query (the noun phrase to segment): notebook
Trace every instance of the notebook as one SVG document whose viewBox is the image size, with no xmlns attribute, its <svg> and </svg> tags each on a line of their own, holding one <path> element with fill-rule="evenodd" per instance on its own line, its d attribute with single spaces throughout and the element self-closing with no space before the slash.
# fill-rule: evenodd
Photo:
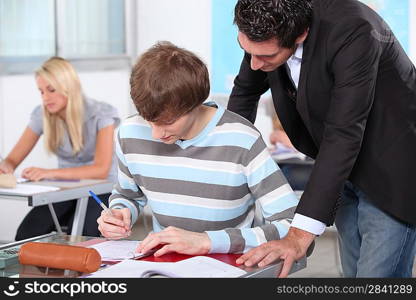
<svg viewBox="0 0 416 300">
<path fill-rule="evenodd" d="M 148 255 L 152 253 L 142 254 L 144 253 L 137 253 L 136 250 L 140 242 L 141 241 L 125 240 L 111 240 L 107 241 L 88 246 L 97 250 L 101 256 L 102 261 L 119 261 L 123 260 L 143 257 Z"/>
<path fill-rule="evenodd" d="M 246 274 L 247 272 L 239 268 L 210 257 L 204 256 L 197 256 L 176 262 L 151 262 L 136 260 L 125 260 L 119 263 L 97 271 L 89 275 L 88 278 L 142 278 L 151 277 L 157 275 L 174 278 L 227 278 L 240 277 Z"/>
</svg>

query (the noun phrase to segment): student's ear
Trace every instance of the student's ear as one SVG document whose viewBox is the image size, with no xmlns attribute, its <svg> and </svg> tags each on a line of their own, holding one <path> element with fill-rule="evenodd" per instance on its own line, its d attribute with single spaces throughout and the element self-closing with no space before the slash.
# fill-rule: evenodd
<svg viewBox="0 0 416 300">
<path fill-rule="evenodd" d="M 304 32 L 303 34 L 302 34 L 296 39 L 295 44 L 299 44 L 303 43 L 306 39 L 308 35 L 309 31 L 309 28 L 307 28 Z"/>
</svg>

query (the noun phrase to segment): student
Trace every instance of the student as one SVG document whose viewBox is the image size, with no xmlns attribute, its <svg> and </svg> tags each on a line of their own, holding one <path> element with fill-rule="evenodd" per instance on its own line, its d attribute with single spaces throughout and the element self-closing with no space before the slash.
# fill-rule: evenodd
<svg viewBox="0 0 416 300">
<path fill-rule="evenodd" d="M 416 69 L 388 26 L 381 17 L 361 2 L 352 0 L 239 0 L 236 5 L 234 21 L 238 28 L 238 40 L 245 54 L 228 103 L 228 108 L 254 122 L 258 100 L 263 93 L 270 89 L 278 116 L 293 145 L 299 150 L 315 160 L 311 175 L 298 206 L 290 229 L 285 239 L 264 244 L 242 256 L 238 262 L 250 266 L 259 262 L 264 265 L 281 258 L 285 260 L 281 276 L 287 275 L 293 262 L 304 255 L 310 243 L 335 221 L 340 241 L 340 252 L 344 277 L 411 277 L 416 250 L 416 206 L 414 184 L 414 172 L 416 165 Z"/>
<path fill-rule="evenodd" d="M 78 76 L 72 65 L 64 59 L 59 57 L 52 57 L 46 61 L 36 73 L 36 82 L 42 98 L 42 105 L 37 106 L 33 111 L 28 125 L 17 143 L 7 157 L 0 164 L 0 173 L 12 173 L 32 150 L 42 134 L 44 134 L 45 147 L 48 152 L 56 155 L 58 159 L 58 169 L 48 169 L 36 167 L 30 167 L 23 170 L 22 177 L 35 181 L 46 179 L 60 179 L 64 180 L 85 179 L 106 179 L 115 181 L 116 167 L 113 149 L 113 138 L 114 130 L 119 122 L 118 114 L 115 108 L 108 104 L 84 97 Z M 55 230 L 53 220 L 47 205 L 33 208 L 26 216 L 18 228 L 15 239 L 19 240 L 47 233 Z M 61 225 L 67 225 L 70 232 L 75 210 L 76 202 L 72 200 L 53 204 L 56 214 Z M 96 220 L 101 211 L 94 202 L 89 200 L 83 235 L 94 236 L 99 236 L 99 232 L 96 227 Z M 101 197 L 108 203 L 109 194 Z"/>
<path fill-rule="evenodd" d="M 162 42 L 155 45 L 140 57 L 131 74 L 131 96 L 139 114 L 126 119 L 119 128 L 116 146 L 119 165 L 118 182 L 110 198 L 111 215 L 104 212 L 97 221 L 102 235 L 109 238 L 119 238 L 129 234 L 130 225 L 135 223 L 144 206 L 149 205 L 153 215 L 153 231 L 140 244 L 138 251 L 145 252 L 158 245 L 163 246 L 154 254 L 158 256 L 171 252 L 195 255 L 213 253 L 244 252 L 264 242 L 281 238 L 287 233 L 288 225 L 298 200 L 276 164 L 272 159 L 260 134 L 251 123 L 212 102 L 204 103 L 209 94 L 210 88 L 208 71 L 204 63 L 192 53 L 167 42 Z M 266 225 L 252 229 L 256 203 L 260 205 Z"/>
</svg>

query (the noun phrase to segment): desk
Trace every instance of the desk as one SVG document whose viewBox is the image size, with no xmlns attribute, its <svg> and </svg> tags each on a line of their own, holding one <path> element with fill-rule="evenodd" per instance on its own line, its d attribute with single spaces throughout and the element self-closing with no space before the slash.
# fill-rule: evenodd
<svg viewBox="0 0 416 300">
<path fill-rule="evenodd" d="M 280 261 L 262 268 L 254 267 L 246 267 L 235 263 L 236 259 L 242 255 L 240 254 L 210 254 L 206 256 L 208 256 L 229 264 L 240 268 L 248 272 L 241 277 L 248 278 L 276 278 L 280 272 L 283 266 L 283 261 Z M 158 257 L 151 256 L 143 258 L 140 260 L 155 262 L 175 262 L 192 257 L 187 255 L 173 253 L 169 253 L 162 256 Z M 306 267 L 306 257 L 293 264 L 290 274 L 298 271 Z"/>
<path fill-rule="evenodd" d="M 17 194 L 11 190 L 10 192 L 0 192 L 0 197 L 4 198 L 27 201 L 29 206 L 34 207 L 44 205 L 48 205 L 58 231 L 60 233 L 62 232 L 54 211 L 52 204 L 69 200 L 77 200 L 76 209 L 72 228 L 71 235 L 81 235 L 83 229 L 89 195 L 88 191 L 93 190 L 97 195 L 102 194 L 111 193 L 114 184 L 105 180 L 91 180 L 69 181 L 46 181 L 34 182 L 28 182 L 23 184 L 46 185 L 60 188 L 59 190 L 39 193 L 30 195 Z"/>
<path fill-rule="evenodd" d="M 279 159 L 272 156 L 272 157 L 279 165 L 282 164 L 302 165 L 310 166 L 314 164 L 314 160 L 308 157 L 304 158 L 306 159 L 295 158 Z"/>
<path fill-rule="evenodd" d="M 0 276 L 5 277 L 18 277 L 22 278 L 33 277 L 78 277 L 86 274 L 74 271 L 66 270 L 50 269 L 42 267 L 31 266 L 27 266 L 16 264 L 0 271 Z M 249 278 L 264 278 L 268 277 L 275 278 L 282 268 L 282 261 L 270 265 L 262 268 L 248 268 L 240 265 L 236 265 L 235 260 L 242 254 L 211 254 L 206 256 L 208 256 L 241 268 L 248 272 L 242 277 Z M 38 240 L 42 242 L 49 242 L 73 245 L 87 246 L 106 240 L 93 237 L 75 236 L 60 234 L 53 235 Z M 176 262 L 191 257 L 187 255 L 172 253 L 157 257 L 151 256 L 140 259 L 142 260 L 158 262 Z M 291 274 L 306 267 L 306 257 L 294 263 L 290 272 Z"/>
</svg>

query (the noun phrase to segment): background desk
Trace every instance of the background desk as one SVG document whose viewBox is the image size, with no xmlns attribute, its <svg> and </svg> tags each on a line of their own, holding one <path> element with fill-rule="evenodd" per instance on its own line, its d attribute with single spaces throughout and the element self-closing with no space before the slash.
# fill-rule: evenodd
<svg viewBox="0 0 416 300">
<path fill-rule="evenodd" d="M 77 200 L 76 209 L 72 228 L 71 235 L 81 235 L 83 229 L 89 195 L 88 191 L 90 190 L 94 191 L 97 195 L 102 194 L 110 193 L 113 187 L 113 183 L 103 180 L 81 180 L 79 181 L 51 181 L 29 182 L 23 184 L 45 185 L 59 187 L 61 190 L 45 192 L 29 195 L 16 194 L 11 189 L 11 193 L 4 192 L 0 192 L 0 196 L 4 198 L 27 201 L 28 205 L 34 207 L 44 205 L 48 205 L 51 211 L 56 226 L 59 233 L 61 229 L 57 220 L 56 215 L 51 204 L 71 200 Z"/>
</svg>

